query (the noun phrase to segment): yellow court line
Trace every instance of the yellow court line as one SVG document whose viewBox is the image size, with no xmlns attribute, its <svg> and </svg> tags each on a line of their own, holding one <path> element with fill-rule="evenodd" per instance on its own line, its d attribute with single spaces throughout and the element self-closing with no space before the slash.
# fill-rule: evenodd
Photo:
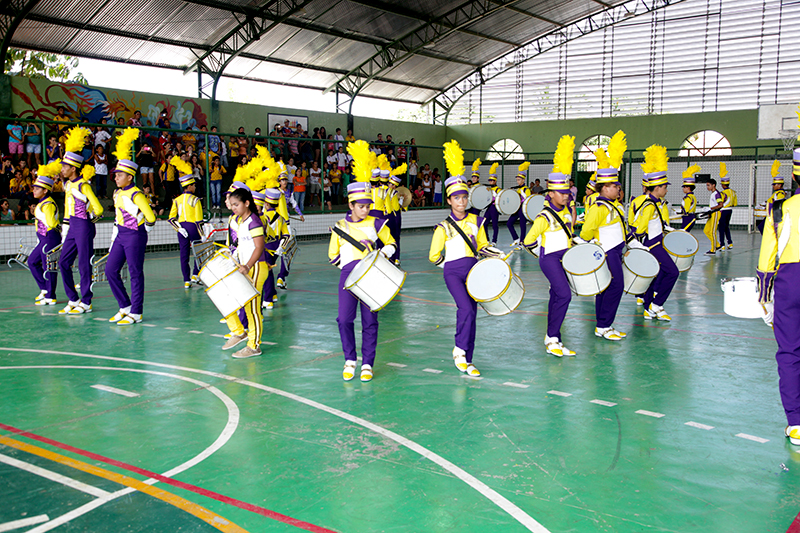
<svg viewBox="0 0 800 533">
<path fill-rule="evenodd" d="M 163 501 L 199 518 L 217 529 L 226 533 L 248 533 L 246 530 L 215 513 L 199 505 L 189 501 L 181 497 L 127 476 L 100 468 L 44 449 L 0 435 L 0 444 L 15 448 L 19 450 L 39 456 L 76 469 L 114 482 L 147 494 Z"/>
</svg>

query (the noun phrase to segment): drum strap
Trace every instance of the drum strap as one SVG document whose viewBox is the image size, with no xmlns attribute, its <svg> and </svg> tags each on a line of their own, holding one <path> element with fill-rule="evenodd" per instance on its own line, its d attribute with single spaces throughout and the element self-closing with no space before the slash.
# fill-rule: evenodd
<svg viewBox="0 0 800 533">
<path fill-rule="evenodd" d="M 662 216 L 661 211 L 659 207 L 652 199 L 648 198 L 641 204 L 639 210 L 642 210 L 648 203 L 653 205 L 657 214 L 658 214 L 660 220 L 662 224 L 662 228 L 668 225 L 667 223 L 666 225 Z"/>
<path fill-rule="evenodd" d="M 558 222 L 563 230 L 566 234 L 570 243 L 572 240 L 572 234 L 571 232 L 564 223 L 560 216 L 549 206 L 544 206 L 543 210 L 551 214 L 554 219 Z"/>
<path fill-rule="evenodd" d="M 479 254 L 472 242 L 458 225 L 452 217 L 453 216 L 449 216 L 444 220 L 450 224 L 464 240 L 475 257 L 477 258 Z"/>
<path fill-rule="evenodd" d="M 337 226 L 333 226 L 332 231 L 342 238 L 357 249 L 358 251 L 363 253 L 367 250 L 366 246 L 361 243 L 355 239 L 350 235 L 341 229 Z"/>
<path fill-rule="evenodd" d="M 627 226 L 625 218 L 619 209 L 613 203 L 597 199 L 596 203 L 607 206 L 610 209 L 612 209 L 617 212 L 619 217 L 625 239 L 626 237 L 626 242 L 630 242 L 633 237 L 629 235 L 628 226 Z"/>
</svg>

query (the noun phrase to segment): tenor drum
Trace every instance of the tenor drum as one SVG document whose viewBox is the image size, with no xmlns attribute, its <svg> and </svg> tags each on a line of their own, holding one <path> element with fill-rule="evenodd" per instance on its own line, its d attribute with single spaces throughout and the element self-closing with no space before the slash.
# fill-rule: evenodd
<svg viewBox="0 0 800 533">
<path fill-rule="evenodd" d="M 206 293 L 223 316 L 227 318 L 258 296 L 258 292 L 253 285 L 248 276 L 238 271 L 238 265 L 228 251 L 220 250 L 209 260 L 204 265 L 199 273 L 200 280 L 207 288 Z"/>
<path fill-rule="evenodd" d="M 525 291 L 523 283 L 519 277 L 512 272 L 510 266 L 501 258 L 487 258 L 479 261 L 469 271 L 466 281 L 466 287 L 469 294 L 489 315 L 500 316 L 513 312 L 520 304 L 524 296 Z"/>
<path fill-rule="evenodd" d="M 542 195 L 532 195 L 525 199 L 522 205 L 523 213 L 527 220 L 532 222 L 541 211 L 543 209 L 545 202 L 545 197 Z"/>
<path fill-rule="evenodd" d="M 519 193 L 515 190 L 508 189 L 506 190 L 502 190 L 498 192 L 496 200 L 496 206 L 499 213 L 508 216 L 515 214 L 520 209 L 521 203 L 521 199 Z"/>
<path fill-rule="evenodd" d="M 577 245 L 567 250 L 562 259 L 562 264 L 572 291 L 579 296 L 594 296 L 604 291 L 610 284 L 612 277 L 607 265 L 605 253 L 601 246 L 591 243 Z"/>
<path fill-rule="evenodd" d="M 468 197 L 469 201 L 469 207 L 480 210 L 487 208 L 490 204 L 493 198 L 493 190 L 486 186 L 476 185 L 470 189 Z"/>
<path fill-rule="evenodd" d="M 408 274 L 396 266 L 376 249 L 360 260 L 345 280 L 345 289 L 351 292 L 362 302 L 369 306 L 371 311 L 376 312 L 384 308 L 400 291 Z"/>
<path fill-rule="evenodd" d="M 653 280 L 659 272 L 660 268 L 658 261 L 650 252 L 640 249 L 630 249 L 623 255 L 623 268 L 624 292 L 635 295 L 644 294 Z"/>
<path fill-rule="evenodd" d="M 759 218 L 764 219 L 767 217 L 768 212 L 766 207 L 757 207 L 753 209 L 753 214 L 755 218 Z"/>
<path fill-rule="evenodd" d="M 740 278 L 730 278 L 721 280 L 721 287 L 724 294 L 724 312 L 731 316 L 739 318 L 762 318 L 765 312 L 759 301 L 758 285 L 756 277 L 744 277 Z"/>
<path fill-rule="evenodd" d="M 694 259 L 699 247 L 699 243 L 695 237 L 689 233 L 683 230 L 676 230 L 666 234 L 663 239 L 663 246 L 675 263 L 681 273 L 688 270 L 692 267 Z"/>
</svg>

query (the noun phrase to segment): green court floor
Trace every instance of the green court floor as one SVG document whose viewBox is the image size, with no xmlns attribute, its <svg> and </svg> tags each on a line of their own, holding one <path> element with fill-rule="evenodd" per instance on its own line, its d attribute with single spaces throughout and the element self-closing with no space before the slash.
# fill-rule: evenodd
<svg viewBox="0 0 800 533">
<path fill-rule="evenodd" d="M 615 326 L 629 335 L 617 343 L 594 337 L 594 298 L 573 298 L 562 338 L 579 356 L 559 359 L 545 354 L 543 342 L 549 289 L 534 257 L 517 253 L 511 263 L 528 291 L 518 312 L 493 318 L 480 311 L 475 362 L 483 376 L 477 380 L 460 375 L 451 362 L 456 310 L 438 269 L 427 261 L 430 233 L 411 233 L 403 238 L 403 268 L 409 273 L 402 293 L 382 313 L 374 382 L 341 381 L 343 359 L 336 320 L 338 270 L 327 264 L 327 241 L 303 242 L 288 284 L 274 310 L 265 311 L 263 356 L 236 361 L 220 349 L 226 328 L 202 289 L 183 290 L 176 254 L 147 254 L 144 323 L 124 328 L 107 323 L 117 307 L 106 284 L 97 288 L 93 314 L 75 317 L 57 316 L 58 307 L 33 307 L 36 287 L 27 270 L 1 268 L 3 303 L 0 312 L 0 524 L 27 523 L 12 531 L 234 531 L 226 520 L 247 531 L 430 532 L 785 532 L 800 511 L 800 455 L 783 436 L 785 421 L 778 393 L 774 337 L 762 321 L 735 319 L 724 314 L 720 278 L 754 275 L 759 238 L 735 231 L 735 249 L 706 258 L 707 240 L 696 230 L 702 250 L 690 272 L 683 274 L 665 307 L 674 319 L 669 324 L 644 321 L 631 296 L 624 296 Z M 127 486 L 150 479 L 151 473 L 165 475 L 151 486 L 164 492 L 158 497 Z M 504 228 L 501 248 L 511 243 Z"/>
</svg>

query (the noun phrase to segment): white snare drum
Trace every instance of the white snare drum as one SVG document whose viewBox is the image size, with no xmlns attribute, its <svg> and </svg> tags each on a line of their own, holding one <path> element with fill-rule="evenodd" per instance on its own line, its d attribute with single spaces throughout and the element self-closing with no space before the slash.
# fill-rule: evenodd
<svg viewBox="0 0 800 533">
<path fill-rule="evenodd" d="M 506 190 L 502 190 L 498 192 L 495 204 L 499 213 L 505 215 L 513 215 L 520 209 L 521 203 L 521 199 L 519 193 L 515 190 L 510 189 Z"/>
<path fill-rule="evenodd" d="M 525 290 L 521 279 L 512 272 L 510 267 L 505 260 L 498 258 L 488 258 L 478 261 L 469 271 L 466 281 L 466 287 L 469 294 L 489 315 L 500 316 L 513 312 L 520 304 L 524 296 Z"/>
<path fill-rule="evenodd" d="M 765 207 L 758 207 L 753 209 L 753 214 L 755 218 L 766 218 L 768 213 L 767 208 Z"/>
<path fill-rule="evenodd" d="M 666 234 L 663 239 L 663 246 L 675 263 L 680 273 L 689 270 L 692 266 L 694 258 L 699 248 L 699 244 L 696 238 L 689 233 L 683 230 L 676 230 Z"/>
<path fill-rule="evenodd" d="M 527 220 L 532 222 L 541 211 L 543 209 L 545 202 L 545 197 L 542 195 L 532 195 L 525 199 L 522 205 L 523 213 Z"/>
<path fill-rule="evenodd" d="M 490 204 L 493 198 L 493 192 L 488 186 L 476 185 L 470 189 L 468 196 L 469 202 L 469 207 L 480 210 L 487 208 Z"/>
<path fill-rule="evenodd" d="M 594 296 L 604 291 L 610 284 L 612 277 L 607 265 L 605 253 L 601 246 L 591 243 L 577 245 L 567 250 L 562 259 L 562 264 L 567 276 L 570 286 L 574 293 L 580 296 Z"/>
<path fill-rule="evenodd" d="M 652 281 L 660 271 L 660 267 L 658 261 L 650 252 L 640 249 L 629 249 L 623 257 L 624 292 L 635 295 L 644 294 L 647 290 Z"/>
<path fill-rule="evenodd" d="M 757 278 L 753 277 L 743 277 L 724 279 L 721 282 L 721 287 L 724 294 L 724 312 L 731 316 L 739 318 L 762 318 L 765 312 L 758 300 L 759 299 Z"/>
<path fill-rule="evenodd" d="M 362 302 L 369 306 L 372 312 L 376 312 L 384 308 L 400 291 L 408 274 L 396 266 L 377 250 L 373 250 L 358 263 L 345 280 L 345 289 L 351 292 Z"/>
<path fill-rule="evenodd" d="M 199 272 L 200 279 L 207 288 L 206 293 L 223 316 L 227 318 L 258 296 L 258 292 L 248 277 L 238 271 L 238 266 L 228 251 L 220 249 L 213 258 L 207 261 Z"/>
</svg>

